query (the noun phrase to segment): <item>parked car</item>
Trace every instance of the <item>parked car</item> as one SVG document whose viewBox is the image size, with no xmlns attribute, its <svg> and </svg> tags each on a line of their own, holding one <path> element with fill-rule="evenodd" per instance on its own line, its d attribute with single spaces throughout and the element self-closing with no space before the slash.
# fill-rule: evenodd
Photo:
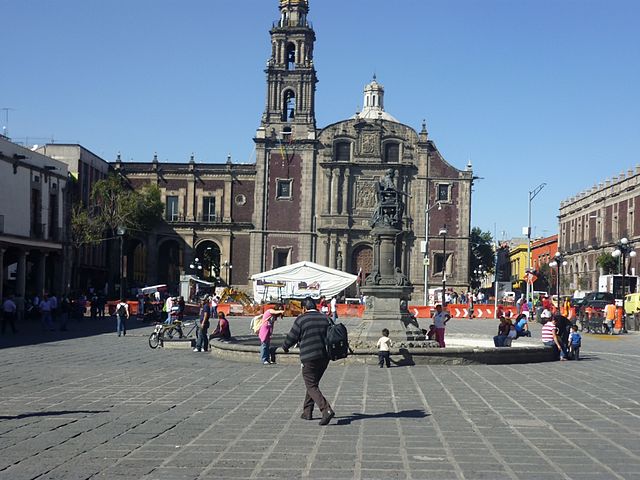
<svg viewBox="0 0 640 480">
<path fill-rule="evenodd" d="M 612 300 L 614 300 L 614 296 L 612 293 L 606 292 L 589 292 L 584 298 L 584 302 L 587 303 L 596 300 L 603 300 L 607 302 L 608 303 Z"/>
<path fill-rule="evenodd" d="M 633 315 L 640 312 L 640 293 L 633 293 L 625 296 L 625 305 L 624 303 L 625 310 L 625 314 L 629 315 Z"/>
</svg>

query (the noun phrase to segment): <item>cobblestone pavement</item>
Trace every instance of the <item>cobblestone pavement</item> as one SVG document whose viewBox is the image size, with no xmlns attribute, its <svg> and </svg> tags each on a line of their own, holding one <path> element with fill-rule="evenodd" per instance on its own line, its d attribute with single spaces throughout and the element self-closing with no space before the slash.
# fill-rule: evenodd
<svg viewBox="0 0 640 480">
<path fill-rule="evenodd" d="M 420 366 L 385 369 L 363 365 L 331 365 L 321 385 L 338 415 L 327 428 L 299 418 L 304 391 L 299 367 L 228 362 L 188 350 L 150 350 L 146 339 L 151 327 L 130 330 L 126 337 L 117 338 L 110 320 L 100 323 L 73 323 L 69 333 L 41 332 L 37 323 L 22 325 L 20 334 L 0 336 L 1 385 L 0 406 L 0 479 L 232 479 L 297 478 L 326 479 L 640 479 L 640 353 L 640 335 L 603 336 L 584 335 L 582 361 L 506 366 Z M 496 321 L 452 320 L 447 331 L 455 333 L 494 334 Z M 249 320 L 233 318 L 232 330 L 246 330 Z M 285 330 L 286 321 L 275 330 Z"/>
</svg>

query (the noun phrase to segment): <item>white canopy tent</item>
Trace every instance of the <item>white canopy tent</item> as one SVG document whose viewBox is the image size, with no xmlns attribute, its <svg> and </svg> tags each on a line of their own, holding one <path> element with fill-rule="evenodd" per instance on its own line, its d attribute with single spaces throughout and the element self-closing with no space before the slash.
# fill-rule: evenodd
<svg viewBox="0 0 640 480">
<path fill-rule="evenodd" d="M 251 276 L 255 301 L 269 301 L 284 298 L 302 299 L 308 296 L 316 299 L 323 295 L 329 298 L 340 293 L 356 281 L 357 276 L 307 261 L 303 261 Z"/>
</svg>

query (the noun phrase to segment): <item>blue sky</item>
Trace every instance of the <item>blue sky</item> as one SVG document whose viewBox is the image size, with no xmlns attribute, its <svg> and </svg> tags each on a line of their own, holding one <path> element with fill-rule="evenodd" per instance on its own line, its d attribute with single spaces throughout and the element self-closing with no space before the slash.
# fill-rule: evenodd
<svg viewBox="0 0 640 480">
<path fill-rule="evenodd" d="M 640 2 L 626 0 L 311 0 L 310 18 L 317 35 L 315 62 L 319 78 L 316 117 L 320 127 L 351 116 L 362 103 L 362 89 L 375 72 L 386 90 L 385 107 L 395 118 L 418 129 L 425 118 L 432 138 L 448 162 L 463 169 L 470 157 L 479 180 L 474 188 L 472 223 L 501 237 L 518 236 L 527 222 L 528 191 L 545 181 L 547 185 L 533 202 L 533 234 L 538 236 L 556 234 L 559 202 L 640 163 L 637 153 L 640 136 Z M 0 32 L 3 71 L 0 77 L 0 108 L 9 107 L 9 135 L 17 141 L 80 143 L 109 161 L 120 151 L 124 160 L 149 161 L 157 151 L 160 161 L 187 161 L 192 151 L 201 162 L 224 162 L 228 153 L 237 162 L 253 162 L 253 137 L 265 104 L 265 65 L 270 53 L 269 28 L 278 17 L 278 0 L 0 0 L 3 26 Z"/>
</svg>

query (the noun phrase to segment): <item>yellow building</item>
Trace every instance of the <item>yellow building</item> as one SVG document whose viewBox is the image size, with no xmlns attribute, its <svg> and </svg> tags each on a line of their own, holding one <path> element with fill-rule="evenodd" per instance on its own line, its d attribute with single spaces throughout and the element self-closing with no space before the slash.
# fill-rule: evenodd
<svg viewBox="0 0 640 480">
<path fill-rule="evenodd" d="M 525 276 L 525 271 L 527 267 L 527 244 L 520 244 L 509 250 L 509 259 L 511 270 L 511 277 L 510 277 L 513 289 L 519 289 L 524 290 L 526 289 Z"/>
</svg>

